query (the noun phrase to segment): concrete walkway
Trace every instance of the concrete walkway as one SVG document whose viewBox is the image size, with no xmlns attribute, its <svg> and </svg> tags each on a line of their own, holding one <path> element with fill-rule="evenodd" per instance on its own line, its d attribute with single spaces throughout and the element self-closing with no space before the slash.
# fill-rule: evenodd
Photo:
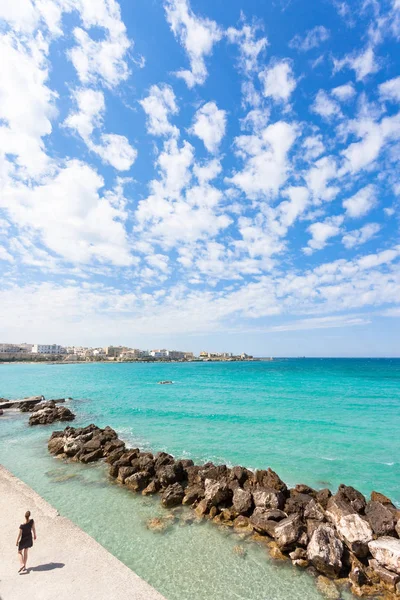
<svg viewBox="0 0 400 600">
<path fill-rule="evenodd" d="M 165 598 L 68 519 L 60 516 L 56 510 L 25 484 L 0 465 L 0 600 L 94 600 L 165 600 Z M 38 539 L 29 553 L 28 574 L 18 575 L 19 565 L 16 544 L 19 524 L 23 522 L 26 510 L 30 510 L 36 523 Z"/>
</svg>

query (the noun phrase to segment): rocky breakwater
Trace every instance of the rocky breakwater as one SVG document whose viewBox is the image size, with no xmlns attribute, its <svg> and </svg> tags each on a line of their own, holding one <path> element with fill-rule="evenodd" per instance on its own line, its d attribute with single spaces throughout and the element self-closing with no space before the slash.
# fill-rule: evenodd
<svg viewBox="0 0 400 600">
<path fill-rule="evenodd" d="M 383 597 L 389 600 L 400 597 L 400 511 L 383 495 L 373 491 L 369 501 L 353 487 L 341 485 L 334 495 L 327 489 L 316 490 L 302 484 L 290 489 L 272 469 L 254 471 L 238 466 L 231 468 L 210 463 L 195 466 L 192 460 L 178 460 L 164 452 L 152 453 L 126 447 L 111 428 L 100 429 L 93 424 L 83 429 L 67 428 L 63 431 L 53 433 L 48 444 L 49 451 L 62 458 L 86 463 L 104 459 L 108 463 L 110 476 L 132 491 L 146 495 L 159 493 L 163 507 L 170 508 L 185 505 L 193 509 L 197 518 L 207 518 L 221 527 L 230 527 L 236 532 L 266 544 L 274 558 L 290 559 L 295 567 L 306 569 L 317 577 L 318 588 L 328 590 L 330 597 L 340 597 L 339 587 L 346 586 L 357 596 Z"/>
<path fill-rule="evenodd" d="M 70 409 L 64 406 L 57 406 L 56 401 L 52 401 L 44 402 L 36 405 L 29 419 L 29 425 L 46 425 L 58 421 L 71 421 L 75 419 L 75 416 Z"/>
</svg>

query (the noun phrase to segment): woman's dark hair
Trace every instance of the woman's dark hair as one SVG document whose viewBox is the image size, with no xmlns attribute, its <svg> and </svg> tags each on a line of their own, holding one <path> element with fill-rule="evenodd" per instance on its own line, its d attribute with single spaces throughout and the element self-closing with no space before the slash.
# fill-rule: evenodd
<svg viewBox="0 0 400 600">
<path fill-rule="evenodd" d="M 28 521 L 30 517 L 31 514 L 30 511 L 28 511 L 25 513 L 25 517 L 26 521 Z"/>
</svg>

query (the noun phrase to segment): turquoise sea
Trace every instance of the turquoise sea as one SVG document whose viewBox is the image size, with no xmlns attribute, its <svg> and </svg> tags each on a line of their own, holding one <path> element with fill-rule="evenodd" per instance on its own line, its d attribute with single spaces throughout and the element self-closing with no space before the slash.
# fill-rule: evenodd
<svg viewBox="0 0 400 600">
<path fill-rule="evenodd" d="M 373 489 L 383 492 L 400 504 L 400 359 L 281 359 L 271 362 L 156 364 L 0 365 L 0 397 L 14 398 L 43 393 L 47 398 L 71 396 L 70 406 L 77 415 L 77 425 L 93 422 L 101 426 L 110 425 L 129 443 L 153 450 L 164 450 L 180 457 L 189 457 L 198 462 L 211 460 L 218 463 L 239 464 L 252 468 L 272 467 L 288 484 L 305 483 L 317 487 L 335 488 L 342 482 L 353 485 L 367 494 Z M 250 600 L 321 599 L 311 576 L 289 566 L 278 564 L 269 558 L 265 549 L 207 523 L 185 524 L 186 512 L 176 514 L 175 524 L 162 535 L 146 528 L 148 518 L 165 514 L 157 499 L 136 496 L 118 486 L 109 483 L 105 466 L 66 465 L 48 455 L 46 441 L 55 426 L 28 428 L 26 414 L 14 413 L 0 417 L 0 461 L 156 588 L 169 600 Z M 158 380 L 172 380 L 175 384 L 168 386 L 157 385 Z"/>
</svg>

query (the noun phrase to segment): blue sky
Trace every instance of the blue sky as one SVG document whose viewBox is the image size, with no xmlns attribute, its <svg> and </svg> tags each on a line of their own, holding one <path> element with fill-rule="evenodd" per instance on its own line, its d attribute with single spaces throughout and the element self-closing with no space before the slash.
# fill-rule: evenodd
<svg viewBox="0 0 400 600">
<path fill-rule="evenodd" d="M 131 346 L 244 351 L 258 355 L 400 356 L 400 242 L 399 238 L 400 160 L 400 0 L 321 1 L 310 4 L 304 0 L 229 0 L 39 0 L 0 3 L 0 251 L 0 341 L 97 345 L 123 343 Z"/>
</svg>

